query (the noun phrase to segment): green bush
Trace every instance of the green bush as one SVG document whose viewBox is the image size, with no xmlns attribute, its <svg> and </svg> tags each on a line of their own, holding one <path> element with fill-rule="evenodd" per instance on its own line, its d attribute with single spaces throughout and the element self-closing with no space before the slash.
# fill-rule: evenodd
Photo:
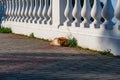
<svg viewBox="0 0 120 80">
<path fill-rule="evenodd" d="M 77 47 L 77 40 L 74 38 L 70 39 L 69 38 L 66 44 L 66 46 L 71 47 Z"/>
<path fill-rule="evenodd" d="M 0 27 L 0 33 L 12 33 L 12 32 L 11 28 L 5 27 Z"/>
<path fill-rule="evenodd" d="M 29 38 L 35 38 L 34 33 L 31 33 L 29 36 Z"/>
</svg>

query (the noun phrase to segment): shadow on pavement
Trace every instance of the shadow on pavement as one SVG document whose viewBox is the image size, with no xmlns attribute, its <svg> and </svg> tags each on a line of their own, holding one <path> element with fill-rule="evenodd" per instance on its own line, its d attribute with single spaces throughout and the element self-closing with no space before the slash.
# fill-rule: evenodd
<svg viewBox="0 0 120 80">
<path fill-rule="evenodd" d="M 19 54 L 13 53 L 2 53 L 4 54 L 0 54 L 0 80 L 97 80 L 95 79 L 102 80 L 119 80 L 120 78 L 120 60 L 119 58 L 109 57 L 93 54 L 94 55 L 86 54 L 72 54 L 66 53 L 68 54 L 56 53 L 18 53 Z"/>
</svg>

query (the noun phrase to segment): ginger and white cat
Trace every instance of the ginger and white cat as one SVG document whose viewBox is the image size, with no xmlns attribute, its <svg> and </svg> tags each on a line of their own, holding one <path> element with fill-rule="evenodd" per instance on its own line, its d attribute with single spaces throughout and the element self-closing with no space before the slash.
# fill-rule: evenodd
<svg viewBox="0 0 120 80">
<path fill-rule="evenodd" d="M 50 43 L 51 46 L 65 46 L 68 40 L 68 39 L 64 37 L 61 37 L 53 39 Z"/>
</svg>

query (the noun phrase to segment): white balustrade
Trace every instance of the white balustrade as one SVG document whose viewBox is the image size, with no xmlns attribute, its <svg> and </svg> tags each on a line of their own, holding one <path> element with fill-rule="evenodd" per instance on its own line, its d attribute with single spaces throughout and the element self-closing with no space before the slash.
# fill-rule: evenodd
<svg viewBox="0 0 120 80">
<path fill-rule="evenodd" d="M 52 0 L 5 0 L 6 2 L 4 6 L 6 10 L 5 9 L 6 20 L 14 21 L 23 22 L 37 23 L 42 24 L 42 23 L 45 24 L 52 24 Z"/>
<path fill-rule="evenodd" d="M 25 6 L 25 0 L 22 0 L 22 8 L 21 13 L 21 17 L 20 21 L 23 22 L 24 22 L 25 16 L 25 8 L 26 4 Z"/>
<path fill-rule="evenodd" d="M 25 13 L 25 17 L 24 22 L 28 22 L 29 16 L 28 14 L 29 12 L 30 0 L 26 0 L 26 7 L 24 15 Z"/>
<path fill-rule="evenodd" d="M 106 0 L 106 1 L 103 8 L 102 12 L 102 16 L 105 20 L 105 21 L 101 26 L 102 29 L 109 29 L 109 30 L 113 29 L 114 23 L 113 24 L 112 19 L 114 16 L 114 10 L 112 5 L 111 0 Z"/>
<path fill-rule="evenodd" d="M 49 19 L 47 23 L 50 24 L 52 24 L 52 0 L 50 0 L 50 5 L 48 11 L 48 13 Z"/>
<path fill-rule="evenodd" d="M 100 28 L 101 20 L 101 14 L 102 8 L 100 2 L 100 0 L 94 0 L 94 3 L 91 11 L 91 15 L 94 20 L 90 26 L 92 28 Z"/>
<path fill-rule="evenodd" d="M 64 25 L 69 26 L 71 26 L 71 24 L 73 20 L 71 19 L 73 19 L 72 14 L 73 7 L 72 4 L 72 0 L 67 0 L 67 2 L 64 14 L 66 18 L 66 22 L 65 20 Z"/>
<path fill-rule="evenodd" d="M 120 31 L 120 0 L 117 1 L 117 7 L 116 5 L 114 16 L 115 14 L 115 16 L 118 20 L 117 24 L 116 25 L 116 29 L 117 27 Z"/>
<path fill-rule="evenodd" d="M 39 6 L 37 14 L 38 18 L 37 23 L 40 23 L 41 25 L 43 18 L 42 13 L 44 5 L 43 7 L 43 0 L 39 0 Z"/>
<path fill-rule="evenodd" d="M 115 9 L 115 14 L 113 7 L 111 3 L 111 0 L 106 0 L 105 4 L 104 5 L 103 10 L 101 7 L 100 0 L 94 0 L 94 3 L 91 11 L 90 0 L 84 0 L 84 3 L 82 9 L 81 6 L 80 0 L 75 0 L 74 7 L 74 9 L 72 5 L 72 0 L 65 0 L 66 4 L 66 6 L 64 10 L 64 15 L 66 19 L 66 21 L 64 21 L 64 25 L 69 26 L 73 25 L 72 26 L 89 27 L 89 26 L 93 28 L 99 28 L 112 29 L 114 24 L 112 21 L 112 18 L 115 16 L 120 22 L 120 11 L 119 9 L 120 5 L 120 1 L 118 0 L 118 1 L 117 5 Z M 42 24 L 52 24 L 52 0 L 5 0 L 1 0 L 1 2 L 4 2 L 4 8 L 6 9 L 5 11 L 5 15 L 7 16 L 6 20 L 26 22 Z M 103 24 L 100 19 L 101 19 L 101 14 L 105 20 Z M 95 20 L 91 23 L 90 19 L 91 17 Z M 81 22 L 81 18 L 82 16 L 84 20 L 82 21 Z M 73 16 L 75 20 L 73 22 Z"/>
<path fill-rule="evenodd" d="M 33 23 L 37 23 L 38 16 L 37 16 L 38 4 L 38 0 L 35 0 L 35 6 L 33 11 L 33 15 L 34 19 L 33 18 Z"/>
<path fill-rule="evenodd" d="M 120 15 L 119 17 L 120 11 L 118 8 L 120 7 L 120 1 L 118 0 L 118 2 L 116 8 L 115 13 L 113 7 L 111 3 L 111 0 L 106 0 L 105 4 L 104 5 L 103 10 L 101 7 L 100 0 L 94 0 L 94 3 L 91 11 L 90 0 L 84 0 L 84 3 L 82 9 L 81 6 L 80 0 L 75 0 L 74 7 L 74 9 L 72 5 L 72 0 L 65 0 L 66 6 L 63 13 L 66 19 L 67 20 L 62 23 L 67 26 L 71 26 L 72 23 L 72 26 L 89 27 L 89 26 L 95 28 L 99 28 L 112 29 L 114 24 L 112 21 L 113 16 L 114 18 L 114 13 L 115 15 L 115 16 L 119 21 Z M 5 15 L 7 16 L 6 20 L 17 21 L 35 23 L 42 24 L 52 24 L 52 2 L 53 4 L 52 0 L 0 0 L 5 3 L 4 8 L 6 9 L 5 11 Z M 101 14 L 105 20 L 104 24 L 103 22 L 102 24 L 100 20 L 101 18 Z M 90 18 L 91 20 L 91 16 L 94 20 L 91 24 Z M 82 21 L 81 22 L 81 18 L 82 16 L 84 20 Z M 73 22 L 73 18 L 75 19 Z"/>
<path fill-rule="evenodd" d="M 90 13 L 91 9 L 90 2 L 89 1 L 91 0 L 84 0 L 83 9 L 82 7 L 81 15 L 84 19 L 85 20 L 81 23 L 80 27 L 86 27 L 86 28 L 90 27 L 90 22 L 91 24 L 90 17 L 91 19 Z"/>
<path fill-rule="evenodd" d="M 76 20 L 72 23 L 72 27 L 73 26 L 79 27 L 80 26 L 81 18 L 81 7 L 80 0 L 75 0 L 75 3 L 72 14 L 75 19 Z"/>
<path fill-rule="evenodd" d="M 42 13 L 43 18 L 44 18 L 42 22 L 43 24 L 47 24 L 47 22 L 49 18 L 47 14 L 49 6 L 48 1 L 50 0 L 44 0 L 44 7 Z"/>
<path fill-rule="evenodd" d="M 50 40 L 56 37 L 74 37 L 77 39 L 78 43 L 79 46 L 87 48 L 99 50 L 103 50 L 110 49 L 113 54 L 116 55 L 120 55 L 120 7 L 120 0 L 117 0 L 117 4 L 115 10 L 114 12 L 114 10 L 111 1 L 113 0 L 106 0 L 106 2 L 104 4 L 103 8 L 101 8 L 100 0 L 94 0 L 94 4 L 92 6 L 92 10 L 91 7 L 90 0 L 0 0 L 0 16 L 1 26 L 9 27 L 14 31 L 12 32 L 21 34 L 28 35 L 31 33 L 34 33 L 36 37 L 48 39 Z M 115 26 L 112 20 L 114 20 L 114 16 L 118 22 L 117 22 Z M 101 22 L 101 18 L 104 18 L 105 22 Z M 83 6 L 81 6 L 81 2 L 84 1 Z M 6 17 L 6 19 L 4 22 L 4 18 Z M 95 21 L 91 22 L 93 18 L 93 20 Z M 18 21 L 19 22 L 14 22 L 14 21 Z M 83 20 L 83 21 L 81 20 L 82 18 Z M 72 2 L 74 1 L 75 3 Z M 1 17 L 2 14 L 2 19 Z M 73 6 L 74 4 L 74 8 Z M 4 11 L 5 9 L 5 13 Z"/>
<path fill-rule="evenodd" d="M 34 0 L 30 0 L 30 9 L 28 15 L 29 15 L 29 19 L 28 22 L 31 23 L 32 23 L 33 17 L 33 12 L 34 4 Z"/>
</svg>

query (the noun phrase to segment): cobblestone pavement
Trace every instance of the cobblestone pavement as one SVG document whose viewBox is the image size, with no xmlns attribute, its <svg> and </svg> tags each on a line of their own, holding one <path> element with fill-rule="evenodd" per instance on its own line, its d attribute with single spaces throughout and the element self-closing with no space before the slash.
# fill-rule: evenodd
<svg viewBox="0 0 120 80">
<path fill-rule="evenodd" d="M 109 57 L 103 56 L 96 54 L 91 54 L 90 52 L 86 52 L 82 50 L 70 48 L 60 47 L 51 47 L 47 41 L 38 40 L 34 39 L 30 39 L 26 37 L 12 34 L 0 34 L 0 80 L 120 80 L 120 59 L 115 57 Z"/>
</svg>

